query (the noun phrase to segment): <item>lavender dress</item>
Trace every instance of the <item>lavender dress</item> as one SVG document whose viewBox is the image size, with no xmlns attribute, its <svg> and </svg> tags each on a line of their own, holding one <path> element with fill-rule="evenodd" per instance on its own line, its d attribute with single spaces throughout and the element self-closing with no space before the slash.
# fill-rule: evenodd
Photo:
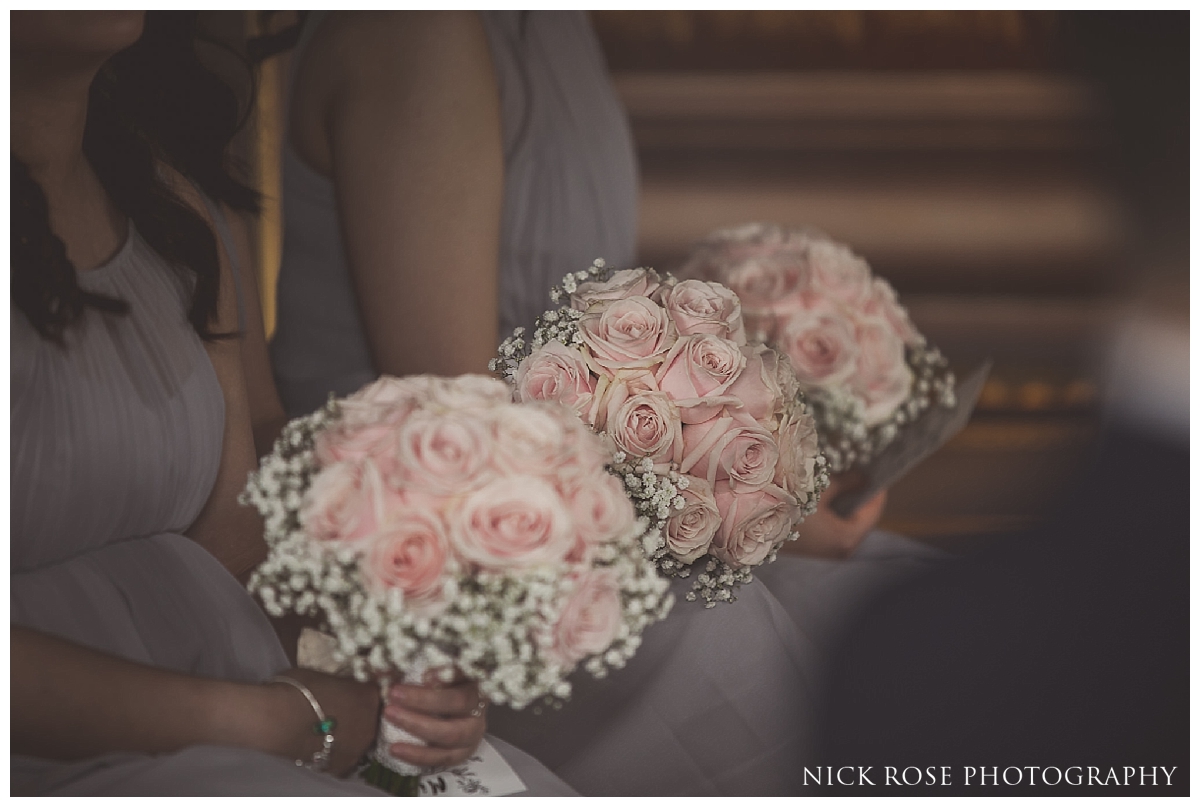
<svg viewBox="0 0 1200 807">
<path fill-rule="evenodd" d="M 808 759 L 813 655 L 808 643 L 766 588 L 758 582 L 741 589 L 738 602 L 709 610 L 681 600 L 667 620 L 651 628 L 631 665 L 600 682 L 578 673 L 573 698 L 563 710 L 539 714 L 492 708 L 489 730 L 527 750 L 583 795 L 784 795 L 800 791 L 802 761 Z M 500 263 L 502 329 L 529 324 L 549 305 L 548 289 L 566 273 L 586 267 L 597 256 L 618 267 L 634 265 L 638 176 L 629 128 L 586 14 L 576 12 L 481 12 L 500 89 L 505 170 Z M 279 290 L 279 326 L 271 349 L 278 385 L 290 413 L 304 413 L 323 403 L 330 391 L 346 394 L 375 378 L 345 263 L 331 181 L 310 169 L 288 148 L 284 164 L 285 243 Z"/>
<path fill-rule="evenodd" d="M 267 618 L 244 589 L 211 554 L 182 534 L 201 512 L 218 473 L 224 426 L 224 398 L 209 356 L 186 318 L 189 283 L 154 252 L 131 226 L 126 244 L 107 265 L 78 275 L 83 289 L 125 299 L 131 307 L 127 316 L 106 316 L 89 309 L 80 325 L 69 332 L 65 349 L 41 338 L 18 309 L 11 310 L 11 622 L 142 664 L 207 677 L 258 683 L 290 666 Z M 382 795 L 367 785 L 297 768 L 291 760 L 233 747 L 195 746 L 168 755 L 114 753 L 72 763 L 15 755 L 11 759 L 11 792 L 15 795 Z M 572 793 L 531 758 L 502 743 L 496 744 L 533 792 Z"/>
</svg>

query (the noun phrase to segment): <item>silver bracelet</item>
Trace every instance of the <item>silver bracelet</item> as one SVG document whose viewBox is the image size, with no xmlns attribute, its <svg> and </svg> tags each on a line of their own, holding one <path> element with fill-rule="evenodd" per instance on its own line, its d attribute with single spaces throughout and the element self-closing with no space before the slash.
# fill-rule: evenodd
<svg viewBox="0 0 1200 807">
<path fill-rule="evenodd" d="M 281 683 L 289 685 L 299 691 L 307 700 L 319 720 L 313 725 L 313 732 L 322 737 L 322 748 L 314 753 L 310 762 L 306 763 L 302 760 L 295 760 L 295 765 L 318 771 L 325 771 L 329 764 L 335 739 L 333 733 L 337 723 L 336 718 L 326 716 L 318 701 L 313 694 L 304 684 L 287 676 L 277 675 L 268 679 L 266 683 Z"/>
</svg>

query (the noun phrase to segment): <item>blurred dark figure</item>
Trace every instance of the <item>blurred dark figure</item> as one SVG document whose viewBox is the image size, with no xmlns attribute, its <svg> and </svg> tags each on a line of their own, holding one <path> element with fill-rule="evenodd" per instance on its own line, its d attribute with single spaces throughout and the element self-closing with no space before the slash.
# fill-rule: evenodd
<svg viewBox="0 0 1200 807">
<path fill-rule="evenodd" d="M 863 614 L 834 657 L 829 696 L 823 708 L 824 766 L 855 766 L 840 785 L 821 778 L 825 794 L 859 795 L 868 787 L 856 774 L 860 766 L 875 766 L 866 776 L 879 795 L 1072 795 L 1189 794 L 1189 510 L 1187 250 L 1188 244 L 1188 12 L 1064 14 L 1081 66 L 1109 97 L 1118 144 L 1117 177 L 1130 204 L 1135 231 L 1125 290 L 1135 302 L 1113 341 L 1105 426 L 1089 470 L 1047 523 L 882 596 Z"/>
</svg>

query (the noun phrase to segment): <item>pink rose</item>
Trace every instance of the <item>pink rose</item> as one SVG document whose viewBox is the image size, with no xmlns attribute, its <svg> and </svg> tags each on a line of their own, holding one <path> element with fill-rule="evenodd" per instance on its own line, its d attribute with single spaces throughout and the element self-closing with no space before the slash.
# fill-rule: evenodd
<svg viewBox="0 0 1200 807">
<path fill-rule="evenodd" d="M 709 334 L 699 334 L 678 338 L 655 375 L 659 388 L 675 402 L 684 423 L 702 422 L 715 416 L 723 405 L 734 402 L 728 395 L 722 397 L 745 367 L 746 359 L 734 342 Z"/>
<path fill-rule="evenodd" d="M 608 472 L 598 472 L 593 475 L 568 498 L 568 505 L 580 537 L 586 544 L 595 544 L 615 540 L 631 529 L 636 519 L 636 514 L 620 480 Z"/>
<path fill-rule="evenodd" d="M 576 310 L 587 311 L 594 304 L 636 297 L 649 297 L 660 286 L 660 277 L 652 269 L 637 268 L 618 271 L 607 281 L 588 281 L 579 284 L 575 292 L 571 294 L 571 307 Z"/>
<path fill-rule="evenodd" d="M 493 441 L 485 426 L 476 416 L 469 413 L 448 412 L 440 415 L 419 411 L 410 416 L 400 429 L 396 439 L 393 465 L 381 468 L 389 485 L 402 489 L 407 488 L 434 495 L 454 495 L 483 484 L 494 475 L 491 465 Z"/>
<path fill-rule="evenodd" d="M 343 421 L 326 428 L 316 436 L 314 449 L 317 461 L 322 467 L 344 462 L 356 462 L 389 451 L 393 444 L 396 427 L 385 422 L 368 422 L 358 426 L 349 425 Z"/>
<path fill-rule="evenodd" d="M 867 316 L 880 317 L 887 321 L 896 333 L 907 345 L 915 347 L 922 345 L 924 340 L 911 321 L 907 312 L 899 303 L 895 292 L 891 285 L 881 278 L 875 278 L 872 284 L 872 293 L 864 306 L 863 311 Z"/>
<path fill-rule="evenodd" d="M 856 370 L 851 382 L 851 391 L 864 402 L 864 423 L 868 426 L 873 426 L 887 419 L 898 406 L 908 397 L 913 381 L 913 374 L 906 362 L 904 342 L 886 321 L 879 319 L 867 319 L 859 322 L 857 330 L 858 334 L 859 353 L 856 364 Z"/>
<path fill-rule="evenodd" d="M 581 352 L 567 347 L 558 341 L 552 341 L 527 356 L 518 366 L 516 376 L 516 387 L 517 399 L 523 402 L 534 401 L 556 401 L 569 406 L 590 426 L 595 424 L 598 401 L 596 377 L 592 375 Z"/>
<path fill-rule="evenodd" d="M 814 471 L 816 458 L 819 452 L 818 435 L 815 420 L 812 416 L 796 407 L 784 415 L 776 436 L 779 454 L 774 484 L 795 497 L 802 504 L 807 502 L 815 487 Z"/>
<path fill-rule="evenodd" d="M 711 486 L 720 481 L 728 481 L 729 486 L 738 492 L 761 489 L 773 479 L 778 459 L 778 449 L 771 433 L 749 417 L 735 415 L 717 417 L 703 423 L 686 425 L 683 429 L 683 458 L 679 466 L 681 473 L 704 477 Z"/>
<path fill-rule="evenodd" d="M 746 362 L 745 369 L 728 389 L 727 394 L 738 399 L 741 404 L 740 412 L 746 414 L 760 422 L 771 421 L 785 403 L 779 380 L 779 364 L 785 364 L 774 350 L 760 344 L 746 345 L 741 350 Z"/>
<path fill-rule="evenodd" d="M 624 368 L 649 368 L 659 363 L 674 341 L 675 329 L 665 310 L 651 300 L 644 297 L 634 297 L 616 301 L 604 307 L 597 306 L 585 313 L 579 321 L 580 333 L 596 365 L 611 373 Z"/>
<path fill-rule="evenodd" d="M 808 251 L 808 262 L 811 274 L 811 292 L 818 297 L 833 300 L 852 309 L 860 308 L 866 302 L 872 291 L 870 270 L 866 262 L 842 245 L 822 239 L 811 242 Z"/>
<path fill-rule="evenodd" d="M 568 498 L 583 485 L 590 484 L 597 474 L 602 471 L 605 465 L 612 462 L 616 448 L 607 434 L 594 434 L 571 414 L 572 421 L 564 424 L 566 428 L 566 455 L 564 461 L 554 468 L 551 480 L 562 495 Z"/>
<path fill-rule="evenodd" d="M 498 405 L 510 402 L 512 398 L 511 391 L 505 383 L 496 378 L 477 374 L 468 374 L 450 378 L 435 378 L 424 403 L 426 408 L 436 412 L 454 411 L 458 412 L 490 410 Z"/>
<path fill-rule="evenodd" d="M 829 308 L 823 307 L 810 311 L 797 311 L 783 328 L 777 346 L 788 356 L 796 377 L 801 384 L 818 386 L 826 389 L 833 388 L 847 380 L 854 373 L 859 347 L 853 325 L 847 317 Z"/>
<path fill-rule="evenodd" d="M 649 457 L 656 463 L 664 464 L 678 462 L 682 455 L 681 421 L 679 410 L 667 395 L 659 392 L 645 392 L 629 394 L 629 390 L 613 384 L 609 391 L 605 430 L 610 435 L 618 449 L 635 458 Z"/>
<path fill-rule="evenodd" d="M 491 416 L 494 439 L 494 461 L 500 472 L 515 473 L 532 473 L 540 475 L 555 475 L 568 460 L 573 447 L 568 438 L 568 425 L 551 410 L 560 406 L 554 403 L 533 403 L 525 405 L 500 407 Z"/>
<path fill-rule="evenodd" d="M 467 495 L 451 519 L 449 535 L 452 547 L 461 557 L 482 567 L 498 570 L 559 563 L 573 550 L 576 536 L 572 519 L 561 497 L 548 482 L 533 476 L 513 476 L 498 479 Z"/>
<path fill-rule="evenodd" d="M 435 382 L 434 376 L 411 376 L 402 378 L 382 376 L 339 402 L 340 418 L 339 425 L 351 428 L 382 423 L 397 425 L 419 406 Z"/>
<path fill-rule="evenodd" d="M 683 281 L 671 286 L 661 286 L 659 292 L 659 299 L 681 335 L 709 334 L 733 341 L 739 345 L 745 344 L 745 329 L 742 322 L 741 305 L 736 295 L 728 288 L 719 284 L 692 279 Z"/>
<path fill-rule="evenodd" d="M 548 650 L 549 656 L 563 666 L 572 666 L 588 656 L 605 652 L 617 636 L 622 622 L 622 610 L 619 583 L 615 572 L 610 568 L 598 568 L 583 574 L 569 597 L 553 630 L 552 643 Z"/>
<path fill-rule="evenodd" d="M 721 517 L 717 507 L 712 488 L 706 480 L 699 477 L 686 476 L 688 487 L 680 493 L 685 502 L 683 510 L 675 510 L 667 522 L 664 530 L 667 547 L 676 558 L 685 563 L 689 563 L 706 554 L 721 522 Z"/>
<path fill-rule="evenodd" d="M 305 494 L 300 514 L 300 523 L 308 534 L 318 540 L 354 543 L 375 533 L 382 516 L 383 489 L 376 467 L 369 461 L 360 464 L 342 463 L 326 466 L 313 479 Z"/>
<path fill-rule="evenodd" d="M 440 603 L 445 581 L 449 549 L 444 527 L 435 511 L 421 509 L 409 509 L 389 514 L 389 520 L 370 540 L 360 564 L 366 582 L 380 593 L 389 589 L 398 589 L 404 594 L 405 600 L 419 611 L 431 611 Z"/>
<path fill-rule="evenodd" d="M 785 492 L 775 488 L 740 493 L 733 491 L 727 483 L 720 483 L 714 488 L 715 499 L 722 521 L 710 549 L 711 554 L 734 568 L 757 565 L 763 562 L 771 549 L 786 540 L 792 530 L 794 521 L 794 506 Z"/>
<path fill-rule="evenodd" d="M 759 317 L 776 310 L 781 302 L 804 293 L 810 287 L 810 274 L 804 249 L 788 247 L 775 249 L 765 253 L 749 255 L 719 274 L 719 279 L 739 296 L 745 315 Z"/>
</svg>

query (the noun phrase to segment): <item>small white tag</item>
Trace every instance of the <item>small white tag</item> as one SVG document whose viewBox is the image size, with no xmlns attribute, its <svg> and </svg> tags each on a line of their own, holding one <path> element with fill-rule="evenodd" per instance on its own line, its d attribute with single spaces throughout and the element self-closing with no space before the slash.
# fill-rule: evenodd
<svg viewBox="0 0 1200 807">
<path fill-rule="evenodd" d="M 419 796 L 503 796 L 524 792 L 527 788 L 517 774 L 493 746 L 484 738 L 475 753 L 466 762 L 437 773 L 427 774 L 420 778 Z"/>
</svg>

